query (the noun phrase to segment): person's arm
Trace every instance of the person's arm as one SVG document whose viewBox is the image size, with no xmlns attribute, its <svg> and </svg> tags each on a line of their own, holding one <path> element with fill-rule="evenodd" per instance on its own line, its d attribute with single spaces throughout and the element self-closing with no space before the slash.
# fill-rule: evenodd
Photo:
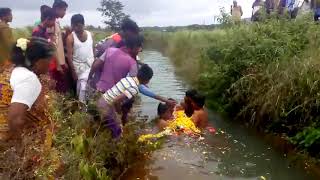
<svg viewBox="0 0 320 180">
<path fill-rule="evenodd" d="M 25 115 L 28 109 L 28 106 L 24 104 L 20 103 L 13 103 L 9 106 L 8 113 L 8 121 L 10 133 L 12 135 L 19 137 L 22 131 L 23 127 L 25 123 Z"/>
<path fill-rule="evenodd" d="M 77 76 L 73 62 L 73 50 L 74 40 L 72 34 L 70 34 L 67 39 L 66 43 L 67 49 L 67 60 L 70 67 L 69 67 L 72 74 L 72 79 L 73 77 L 74 81 L 77 81 L 78 77 Z"/>
<path fill-rule="evenodd" d="M 95 73 L 96 72 L 100 69 L 101 69 L 104 63 L 104 61 L 103 61 L 98 58 L 93 62 L 88 78 L 89 80 L 93 78 L 93 76 Z"/>
<path fill-rule="evenodd" d="M 243 16 L 243 11 L 241 5 L 240 8 L 241 16 Z"/>
<path fill-rule="evenodd" d="M 88 78 L 89 80 L 93 78 L 93 76 L 97 71 L 101 70 L 104 64 L 105 59 L 106 57 L 107 51 L 106 51 L 98 58 L 96 58 L 92 65 Z"/>
<path fill-rule="evenodd" d="M 168 99 L 161 96 L 157 95 L 153 92 L 145 85 L 141 85 L 143 84 L 139 85 L 139 89 L 140 93 L 146 96 L 160 101 L 163 102 L 167 103 L 171 105 L 175 105 L 176 103 L 175 101 L 171 100 Z"/>
</svg>

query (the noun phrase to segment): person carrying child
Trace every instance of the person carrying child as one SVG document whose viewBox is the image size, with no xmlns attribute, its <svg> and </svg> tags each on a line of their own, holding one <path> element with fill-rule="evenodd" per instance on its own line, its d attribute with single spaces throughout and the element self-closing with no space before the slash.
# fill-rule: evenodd
<svg viewBox="0 0 320 180">
<path fill-rule="evenodd" d="M 147 85 L 153 76 L 153 70 L 149 66 L 145 64 L 138 70 L 137 76 L 131 77 L 127 77 L 122 79 L 115 85 L 106 91 L 98 101 L 97 106 L 100 112 L 101 117 L 104 122 L 106 127 L 110 129 L 113 137 L 115 138 L 119 138 L 122 132 L 121 126 L 121 122 L 117 118 L 117 113 L 121 114 L 121 107 L 124 102 L 133 98 L 138 95 L 139 91 L 139 85 L 142 84 Z"/>
</svg>

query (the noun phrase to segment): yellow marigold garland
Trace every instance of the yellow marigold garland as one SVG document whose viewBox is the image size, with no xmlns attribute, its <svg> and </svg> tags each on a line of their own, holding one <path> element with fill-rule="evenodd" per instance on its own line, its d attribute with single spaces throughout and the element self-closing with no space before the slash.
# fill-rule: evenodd
<svg viewBox="0 0 320 180">
<path fill-rule="evenodd" d="M 138 142 L 143 142 L 148 141 L 151 139 L 158 139 L 162 137 L 174 134 L 176 132 L 183 132 L 187 134 L 200 134 L 201 132 L 195 125 L 192 120 L 192 119 L 186 116 L 184 112 L 185 111 L 176 111 L 174 114 L 174 121 L 170 122 L 168 127 L 163 131 L 159 133 L 155 134 L 149 134 L 143 135 L 139 137 Z"/>
</svg>

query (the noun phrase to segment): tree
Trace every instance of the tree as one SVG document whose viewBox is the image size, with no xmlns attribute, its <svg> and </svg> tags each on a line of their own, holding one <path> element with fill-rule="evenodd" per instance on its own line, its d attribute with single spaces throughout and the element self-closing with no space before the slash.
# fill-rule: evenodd
<svg viewBox="0 0 320 180">
<path fill-rule="evenodd" d="M 101 8 L 98 8 L 98 11 L 102 12 L 102 16 L 106 18 L 106 19 L 104 22 L 105 24 L 113 30 L 116 31 L 120 29 L 120 25 L 123 19 L 129 17 L 129 15 L 126 15 L 123 11 L 124 5 L 118 0 L 101 0 Z"/>
</svg>

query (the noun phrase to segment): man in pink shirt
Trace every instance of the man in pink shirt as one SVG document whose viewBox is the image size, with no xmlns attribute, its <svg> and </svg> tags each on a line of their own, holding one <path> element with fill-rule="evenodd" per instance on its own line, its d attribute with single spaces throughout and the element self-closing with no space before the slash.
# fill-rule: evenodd
<svg viewBox="0 0 320 180">
<path fill-rule="evenodd" d="M 141 36 L 134 36 L 125 40 L 125 46 L 118 48 L 109 48 L 106 52 L 104 58 L 104 64 L 101 75 L 100 79 L 96 85 L 98 91 L 104 92 L 113 87 L 115 84 L 128 75 L 130 76 L 134 76 L 137 74 L 138 68 L 137 62 L 135 58 L 141 50 L 143 40 Z"/>
</svg>

